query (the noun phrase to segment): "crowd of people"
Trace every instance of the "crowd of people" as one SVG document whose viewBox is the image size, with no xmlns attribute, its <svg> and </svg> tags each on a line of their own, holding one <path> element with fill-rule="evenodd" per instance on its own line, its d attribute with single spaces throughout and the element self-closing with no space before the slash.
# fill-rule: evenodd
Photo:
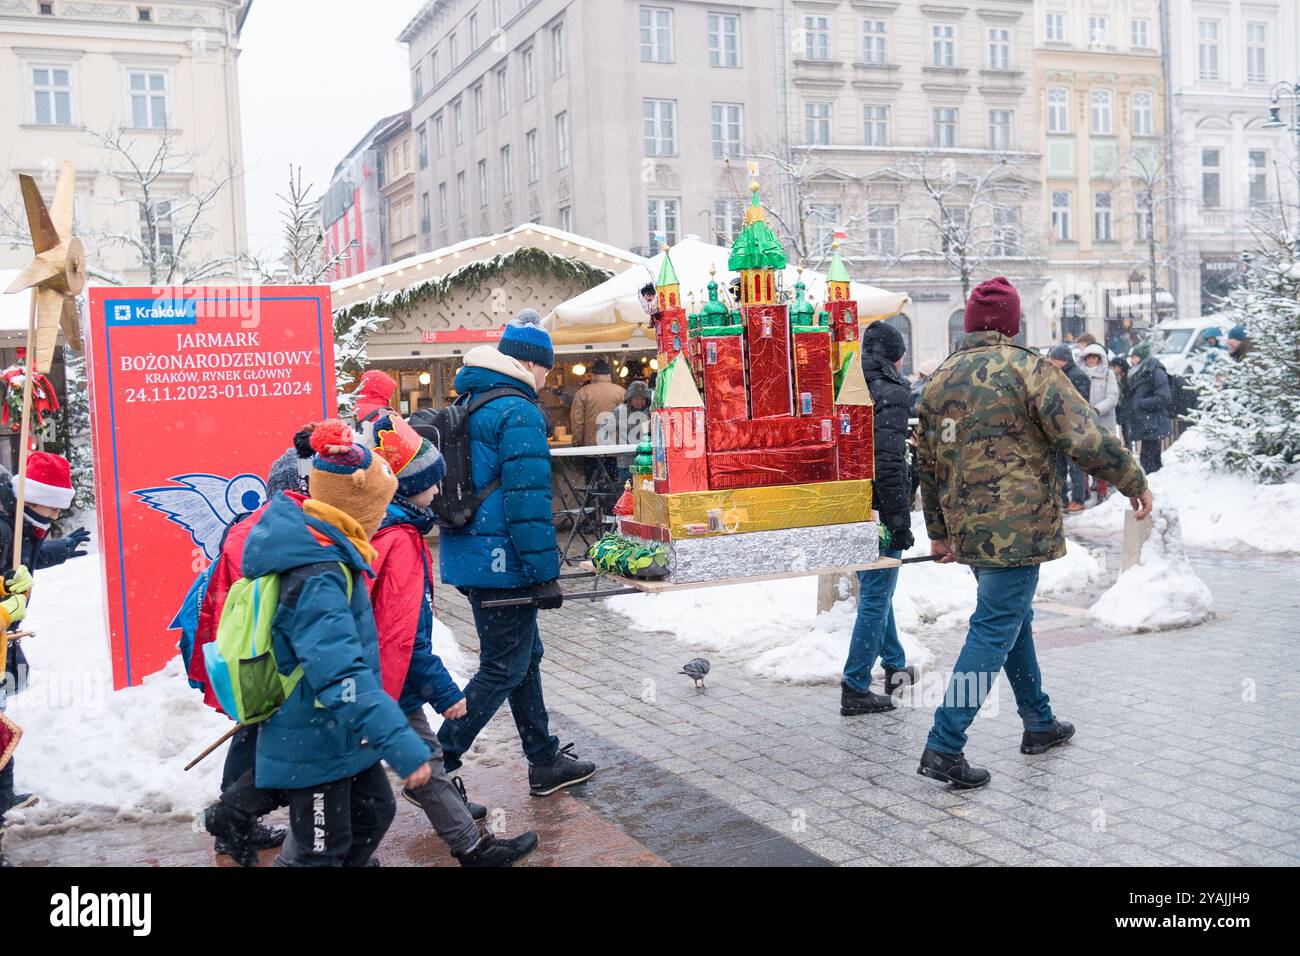
<svg viewBox="0 0 1300 956">
<path fill-rule="evenodd" d="M 462 866 L 511 866 L 539 845 L 532 831 L 506 837 L 481 828 L 487 808 L 472 800 L 458 771 L 479 734 L 507 700 L 527 762 L 529 793 L 542 798 L 590 779 L 597 769 L 552 733 L 543 692 L 539 612 L 562 606 L 546 420 L 537 400 L 556 358 L 536 312 L 527 310 L 507 325 L 498 343 L 472 348 L 455 378 L 477 507 L 463 523 L 439 522 L 438 495 L 449 465 L 434 442 L 391 408 L 391 378 L 374 371 L 361 380 L 352 422 L 333 420 L 300 426 L 268 473 L 268 504 L 228 528 L 219 554 L 191 589 L 194 617 L 182 630 L 187 673 L 212 707 L 223 707 L 205 666 L 242 581 L 277 581 L 270 649 L 285 693 L 268 718 L 238 727 L 227 750 L 219 795 L 201 818 L 220 852 L 253 866 L 260 850 L 280 847 L 276 863 L 285 866 L 369 866 L 394 817 L 396 805 L 385 764 Z M 965 338 L 945 361 L 923 364 L 915 384 L 903 375 L 906 341 L 890 324 L 874 322 L 861 334 L 861 367 L 875 407 L 875 505 L 887 536 L 882 552 L 895 559 L 914 545 L 911 510 L 918 488 L 932 556 L 971 567 L 979 584 L 976 610 L 916 771 L 959 788 L 983 787 L 991 776 L 964 758 L 967 730 L 998 674 L 1006 671 L 1024 726 L 1021 751 L 1036 755 L 1071 738 L 1075 728 L 1056 717 L 1043 686 L 1033 643 L 1032 604 L 1041 564 L 1064 555 L 1063 514 L 1083 507 L 1087 477 L 1128 497 L 1141 520 L 1153 504 L 1145 474 L 1160 467 L 1160 442 L 1170 433 L 1171 380 L 1145 344 L 1116 357 L 1094 340 L 1053 348 L 1047 356 L 1015 344 L 1022 312 L 1015 287 L 999 276 L 976 287 L 965 308 Z M 899 568 L 861 572 L 859 607 L 841 683 L 841 715 L 851 717 L 892 710 L 899 690 L 920 679 L 900 643 L 891 605 Z M 23 560 L 0 584 L 0 624 L 22 620 L 33 571 L 84 553 L 85 531 L 50 540 L 44 530 L 72 500 L 66 461 L 38 452 L 28 465 Z M 479 644 L 478 670 L 461 688 L 434 651 L 435 592 L 438 585 L 457 588 L 469 600 Z M 644 416 L 652 398 L 642 382 L 623 389 L 597 363 L 592 383 L 575 397 L 575 438 L 595 445 L 601 418 Z M 0 815 L 35 798 L 15 790 L 11 755 L 0 774 Z M 11 482 L 0 480 L 0 553 L 15 525 Z M 1250 343 L 1243 329 L 1228 336 L 1230 354 L 1243 358 Z M 278 807 L 288 807 L 288 828 L 265 825 L 261 819 Z M 872 690 L 876 663 L 884 669 L 883 694 Z M 439 527 L 437 568 L 426 540 Z M 425 715 L 428 706 L 443 718 L 436 732 Z M 12 644 L 9 666 L 21 666 L 21 650 Z"/>
</svg>

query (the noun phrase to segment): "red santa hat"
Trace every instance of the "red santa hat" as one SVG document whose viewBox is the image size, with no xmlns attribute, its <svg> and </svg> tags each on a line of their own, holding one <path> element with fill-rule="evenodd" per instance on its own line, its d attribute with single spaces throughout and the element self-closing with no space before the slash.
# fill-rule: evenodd
<svg viewBox="0 0 1300 956">
<path fill-rule="evenodd" d="M 24 499 L 26 504 L 36 504 L 65 510 L 72 504 L 74 493 L 69 464 L 62 456 L 42 451 L 34 451 L 29 455 L 26 472 Z M 17 493 L 17 478 L 14 482 L 15 494 Z"/>
</svg>

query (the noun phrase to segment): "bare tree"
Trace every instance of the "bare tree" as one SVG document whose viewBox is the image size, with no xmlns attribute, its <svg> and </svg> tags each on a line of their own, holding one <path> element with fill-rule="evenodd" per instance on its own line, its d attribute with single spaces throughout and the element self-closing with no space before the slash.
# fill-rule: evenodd
<svg viewBox="0 0 1300 956">
<path fill-rule="evenodd" d="M 936 244 L 915 246 L 895 253 L 895 261 L 923 259 L 942 261 L 961 281 L 963 303 L 968 297 L 975 275 L 983 270 L 990 259 L 1029 256 L 1032 252 L 1020 221 L 1020 210 L 1013 202 L 1030 197 L 1030 183 L 1019 175 L 1014 161 L 1001 154 L 980 168 L 962 168 L 950 157 L 941 157 L 924 150 L 915 157 L 890 166 L 884 172 L 890 178 L 917 191 L 920 213 L 904 219 L 923 226 L 914 233 L 932 237 Z"/>
<path fill-rule="evenodd" d="M 831 245 L 827 238 L 838 229 L 854 235 L 853 227 L 863 221 L 853 200 L 851 211 L 845 211 L 849 201 L 858 190 L 859 180 L 852 175 L 822 162 L 812 150 L 796 148 L 761 150 L 751 155 L 752 160 L 765 167 L 763 205 L 780 238 L 796 259 L 805 261 L 812 269 L 821 269 L 830 257 Z"/>
<path fill-rule="evenodd" d="M 180 282 L 195 283 L 236 272 L 241 256 L 223 255 L 195 260 L 190 259 L 195 247 L 215 233 L 205 222 L 205 216 L 237 175 L 233 170 L 201 182 L 193 169 L 201 153 L 179 149 L 173 129 L 160 130 L 153 141 L 143 147 L 120 129 L 101 131 L 83 128 L 104 154 L 104 172 L 120 181 L 121 191 L 109 204 L 131 209 L 131 221 L 139 221 L 139 231 L 110 229 L 90 233 L 100 241 L 135 251 L 151 285 L 168 285 Z"/>
<path fill-rule="evenodd" d="M 320 200 L 311 198 L 312 184 L 302 185 L 301 167 L 289 166 L 287 193 L 276 194 L 282 205 L 281 212 L 283 249 L 275 259 L 251 255 L 247 259 L 248 264 L 264 284 L 287 284 L 310 285 L 328 281 L 334 269 L 351 258 L 351 246 L 327 256 L 325 236 L 319 217 Z"/>
</svg>

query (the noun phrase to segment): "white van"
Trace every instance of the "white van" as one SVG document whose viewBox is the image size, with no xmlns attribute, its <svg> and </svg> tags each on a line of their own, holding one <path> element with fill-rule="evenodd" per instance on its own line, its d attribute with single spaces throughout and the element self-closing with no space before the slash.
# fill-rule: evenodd
<svg viewBox="0 0 1300 956">
<path fill-rule="evenodd" d="M 1153 347 L 1153 353 L 1162 363 L 1169 374 L 1185 376 L 1190 372 L 1201 370 L 1203 359 L 1200 341 L 1202 332 L 1208 328 L 1217 327 L 1221 330 L 1220 345 L 1226 347 L 1226 334 L 1232 324 L 1223 315 L 1213 314 L 1189 319 L 1172 319 L 1161 323 L 1151 330 L 1150 337 Z"/>
</svg>

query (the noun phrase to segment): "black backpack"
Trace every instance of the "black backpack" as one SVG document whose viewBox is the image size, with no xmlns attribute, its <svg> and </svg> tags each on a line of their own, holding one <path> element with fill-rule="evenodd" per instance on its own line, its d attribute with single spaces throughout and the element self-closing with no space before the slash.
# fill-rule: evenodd
<svg viewBox="0 0 1300 956">
<path fill-rule="evenodd" d="M 503 385 L 478 394 L 461 395 L 452 405 L 436 409 L 422 409 L 409 417 L 408 422 L 417 433 L 438 448 L 446 463 L 446 474 L 431 505 L 440 525 L 455 529 L 465 528 L 472 522 L 478 508 L 501 484 L 499 477 L 477 492 L 473 486 L 471 444 L 468 428 L 470 416 L 481 407 L 498 398 L 513 395 L 533 400 L 521 389 Z"/>
</svg>

